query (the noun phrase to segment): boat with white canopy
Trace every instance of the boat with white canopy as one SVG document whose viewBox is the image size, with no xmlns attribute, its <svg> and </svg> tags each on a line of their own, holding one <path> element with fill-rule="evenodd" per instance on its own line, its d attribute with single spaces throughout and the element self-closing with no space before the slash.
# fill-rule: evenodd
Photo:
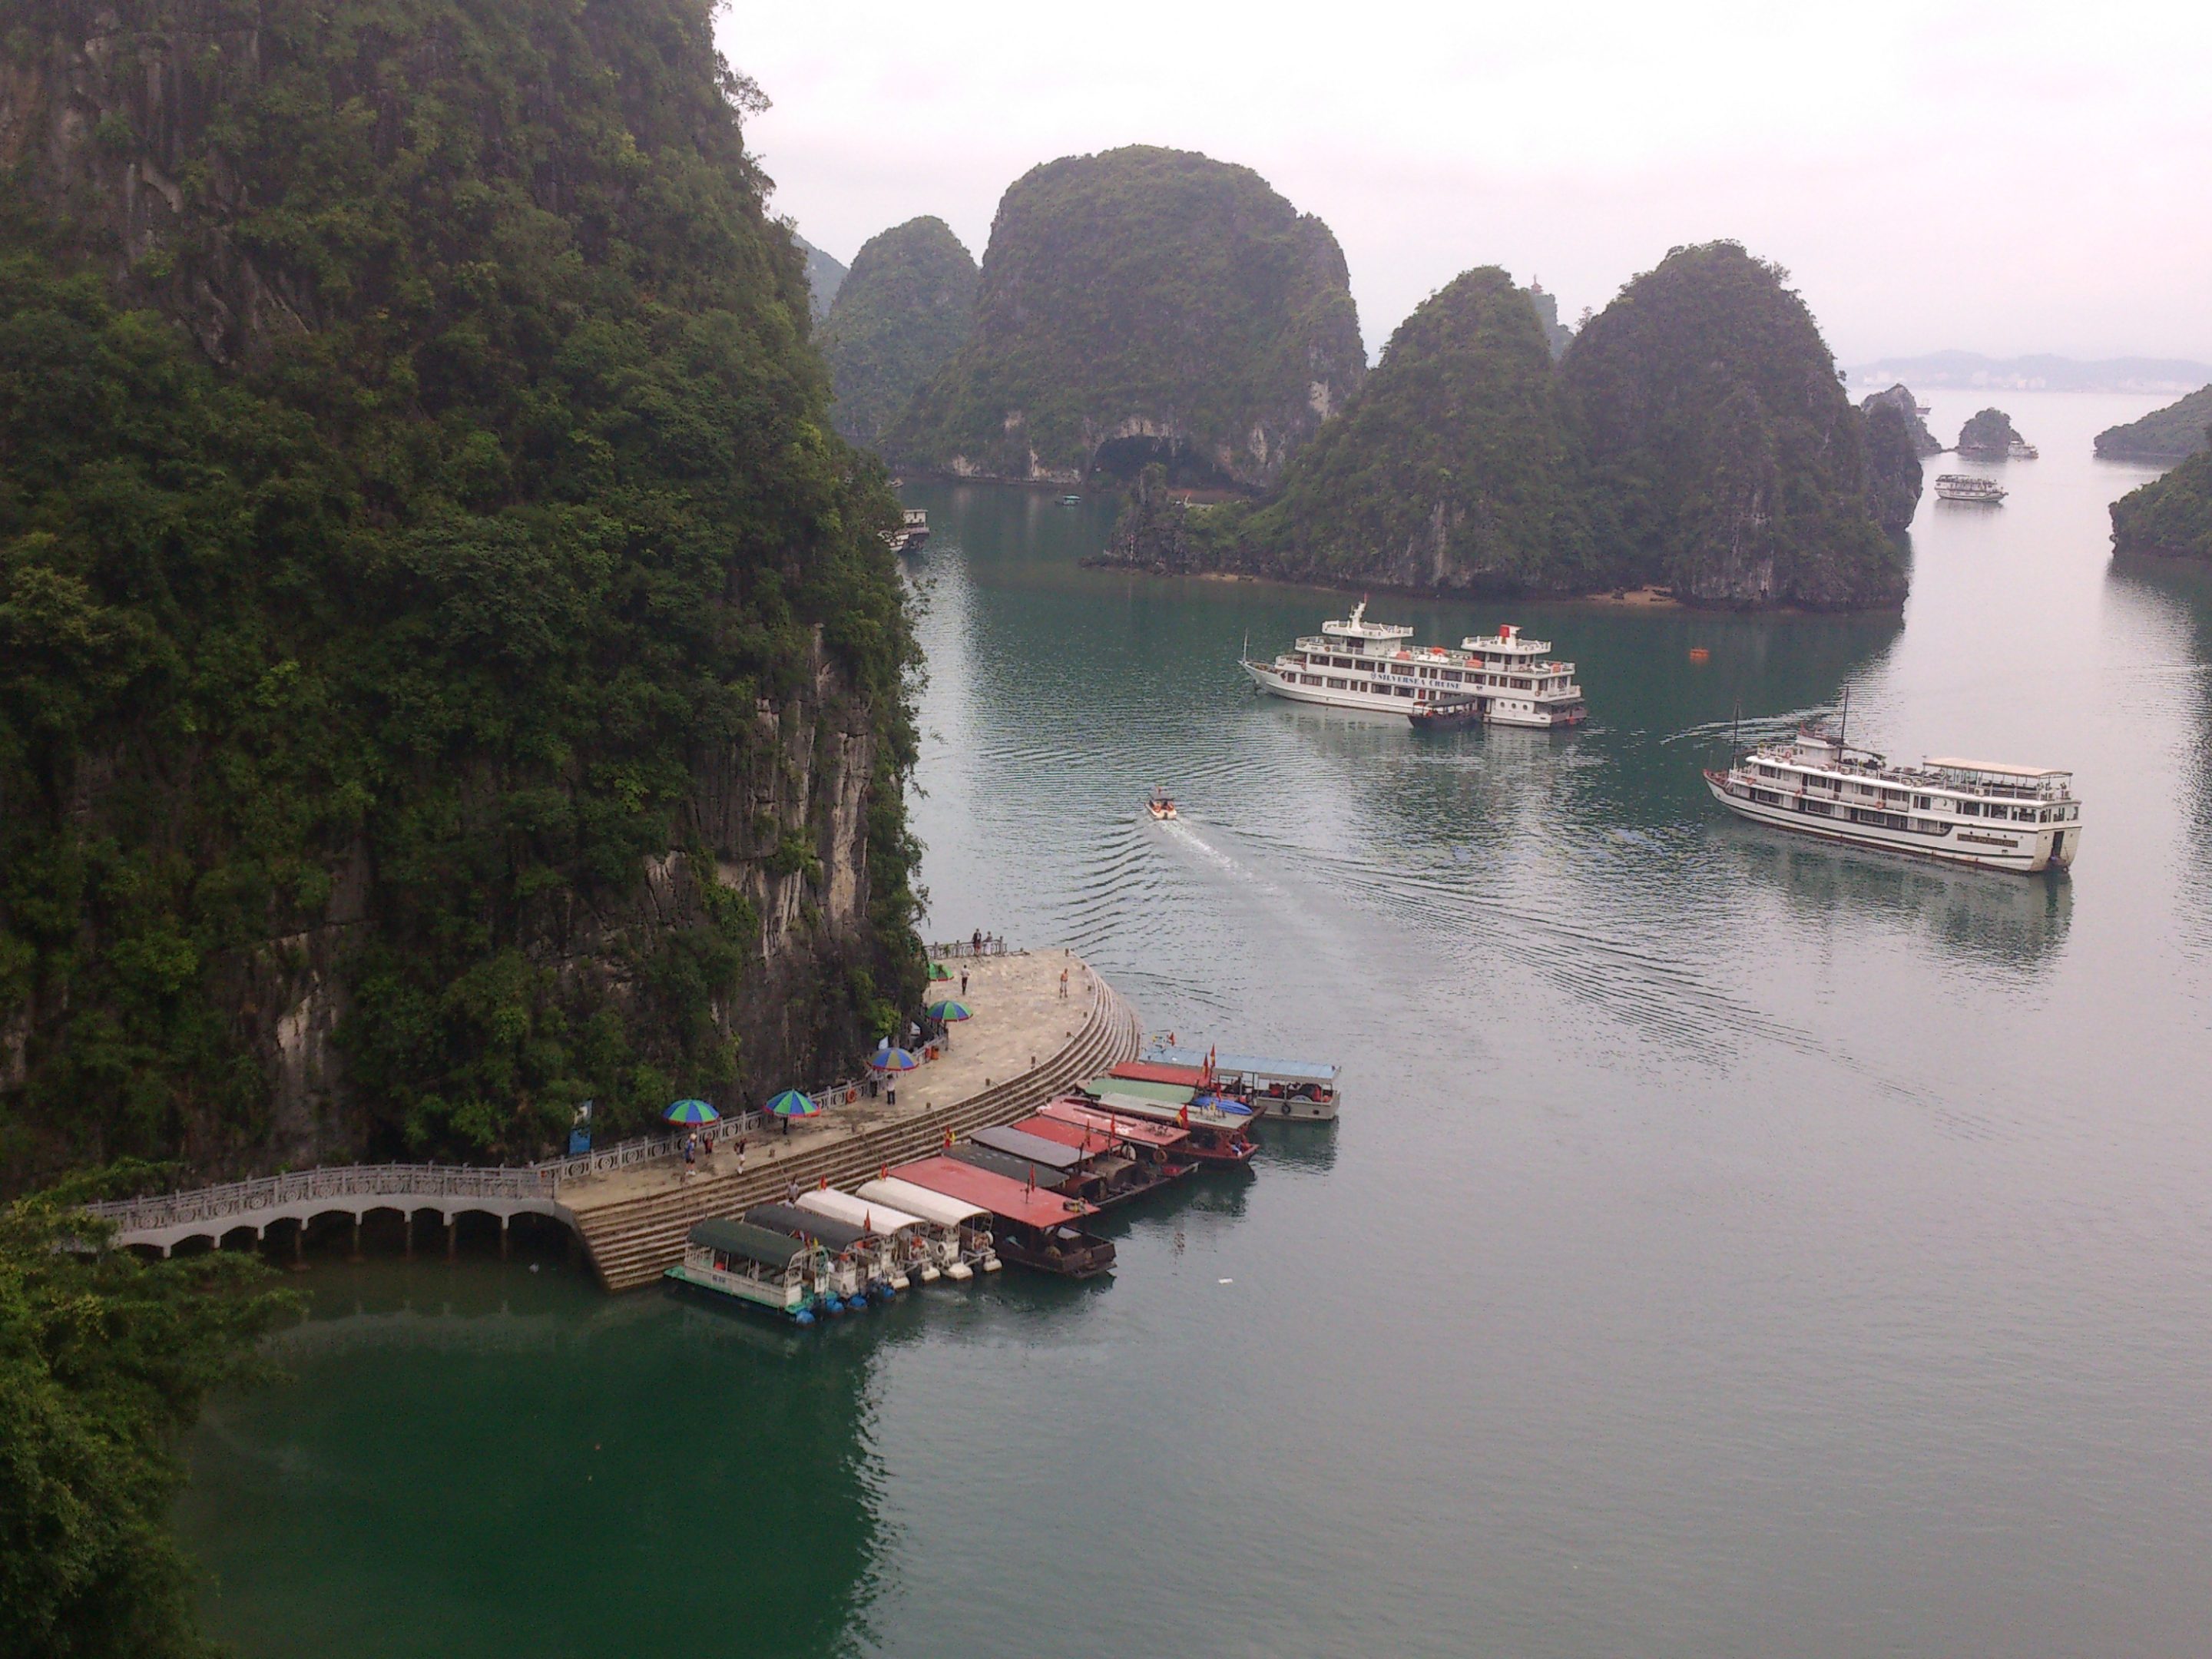
<svg viewBox="0 0 2212 1659">
<path fill-rule="evenodd" d="M 887 1203 L 928 1224 L 931 1257 L 947 1279 L 963 1282 L 977 1272 L 999 1272 L 1000 1264 L 994 1251 L 990 1214 L 981 1207 L 888 1175 L 860 1184 L 855 1190 L 866 1201 Z"/>
<path fill-rule="evenodd" d="M 912 1277 L 929 1283 L 940 1276 L 940 1269 L 930 1257 L 928 1234 L 930 1224 L 919 1217 L 885 1203 L 872 1203 L 854 1194 L 827 1188 L 802 1192 L 796 1200 L 798 1206 L 861 1230 L 864 1234 L 878 1241 L 881 1271 L 895 1290 L 908 1289 Z"/>
</svg>

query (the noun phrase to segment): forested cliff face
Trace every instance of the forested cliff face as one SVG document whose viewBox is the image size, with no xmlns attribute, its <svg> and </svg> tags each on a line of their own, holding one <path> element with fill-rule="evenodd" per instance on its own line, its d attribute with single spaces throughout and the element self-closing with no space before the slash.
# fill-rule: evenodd
<svg viewBox="0 0 2212 1659">
<path fill-rule="evenodd" d="M 2156 461 L 2179 459 L 2200 453 L 2208 447 L 2208 428 L 2212 428 L 2212 386 L 2206 386 L 2134 422 L 2106 428 L 2094 439 L 2094 453 L 2102 458 Z"/>
<path fill-rule="evenodd" d="M 836 398 L 833 414 L 838 430 L 852 441 L 872 449 L 924 385 L 969 338 L 978 279 L 976 262 L 942 220 L 924 216 L 879 234 L 862 246 L 819 333 L 819 345 L 831 372 Z"/>
<path fill-rule="evenodd" d="M 0 40 L 0 1181 L 125 1152 L 179 1158 L 202 1175 L 359 1153 L 521 1158 L 554 1145 L 586 1096 L 609 1132 L 641 1123 L 676 1091 L 727 1100 L 811 1076 L 878 1026 L 916 969 L 900 780 L 914 750 L 902 678 L 913 651 L 896 573 L 876 532 L 896 511 L 878 472 L 832 434 L 799 248 L 768 216 L 739 121 L 752 94 L 714 52 L 704 0 L 27 0 Z"/>
<path fill-rule="evenodd" d="M 1882 532 L 1910 523 L 1921 482 L 1908 428 L 1886 404 L 1867 420 L 1845 398 L 1812 319 L 1776 271 L 1730 243 L 1677 251 L 1580 330 L 1554 370 L 1540 313 L 1499 269 L 1470 270 L 1423 304 L 1399 331 L 1359 394 L 1290 461 L 1279 486 L 1259 506 L 1182 510 L 1157 477 L 1146 480 L 1109 544 L 1107 561 L 1165 570 L 1232 569 L 1362 585 L 1522 593 L 1582 593 L 1631 584 L 1669 583 L 1688 602 L 1732 607 L 1881 608 L 1901 603 L 1905 589 L 1903 549 Z"/>
<path fill-rule="evenodd" d="M 983 261 L 971 337 L 926 386 L 887 440 L 887 453 L 902 465 L 981 477 L 1079 483 L 1113 441 L 1249 489 L 1273 483 L 1288 457 L 1358 386 L 1365 362 L 1342 252 L 1324 223 L 1296 210 L 1252 171 L 1182 151 L 1139 146 L 1044 164 L 1017 180 L 1002 199 Z"/>
<path fill-rule="evenodd" d="M 1944 447 L 1929 428 L 1920 411 L 1917 396 L 1904 383 L 1894 383 L 1881 392 L 1873 393 L 1862 401 L 1861 409 L 1871 422 L 1876 410 L 1886 404 L 1895 410 L 1906 428 L 1915 457 L 1923 459 L 1943 453 Z"/>
<path fill-rule="evenodd" d="M 2185 459 L 2162 477 L 2139 487 L 2112 505 L 2112 541 L 2117 553 L 2159 556 L 2212 559 L 2212 447 Z"/>
<path fill-rule="evenodd" d="M 1907 586 L 1902 551 L 1875 523 L 1863 422 L 1848 400 L 1814 319 L 1778 270 L 1728 241 L 1675 249 L 1655 270 L 1637 277 L 1578 333 L 1559 366 L 1597 492 L 1593 508 L 1615 526 L 1630 559 L 1697 603 L 1736 606 L 1790 604 L 1820 610 L 1900 604 Z"/>
<path fill-rule="evenodd" d="M 1585 512 L 1575 446 L 1561 419 L 1546 328 L 1528 295 L 1499 268 L 1468 271 L 1423 303 L 1396 331 L 1356 400 L 1291 460 L 1280 491 L 1242 526 L 1246 562 L 1300 579 L 1351 575 L 1407 587 L 1585 591 L 1601 579 L 1597 547 Z"/>
</svg>

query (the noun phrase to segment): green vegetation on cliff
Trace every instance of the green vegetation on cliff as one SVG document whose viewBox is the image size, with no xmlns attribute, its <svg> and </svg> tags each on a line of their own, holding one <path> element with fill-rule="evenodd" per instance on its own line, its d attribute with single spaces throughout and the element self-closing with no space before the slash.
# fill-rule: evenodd
<svg viewBox="0 0 2212 1659">
<path fill-rule="evenodd" d="M 848 267 L 804 238 L 794 235 L 793 240 L 804 258 L 804 271 L 811 300 L 810 313 L 817 322 L 830 312 L 849 273 Z"/>
<path fill-rule="evenodd" d="M 1307 580 L 1524 592 L 1581 592 L 1628 584 L 1666 583 L 1694 604 L 1845 609 L 1895 605 L 1906 590 L 1901 547 L 1883 532 L 1909 525 L 1919 495 L 1920 469 L 1907 425 L 1887 403 L 1864 418 L 1847 401 L 1811 316 L 1778 270 L 1728 242 L 1676 251 L 1584 325 L 1554 369 L 1539 309 L 1496 267 L 1465 272 L 1409 317 L 1353 401 L 1292 459 L 1279 487 L 1261 505 L 1187 510 L 1170 497 L 1164 475 L 1145 478 L 1108 548 L 1109 560 L 1165 570 L 1242 569 Z"/>
<path fill-rule="evenodd" d="M 1820 609 L 1895 605 L 1906 591 L 1902 554 L 1869 514 L 1870 483 L 1861 418 L 1849 403 L 1814 319 L 1778 268 L 1726 241 L 1674 249 L 1654 270 L 1639 276 L 1580 331 L 1559 367 L 1595 487 L 1591 509 L 1620 537 L 1627 562 L 1696 602 L 1736 605 L 1783 603 Z"/>
<path fill-rule="evenodd" d="M 1907 529 L 1916 514 L 1923 483 L 1923 471 L 1912 425 L 1905 413 L 1892 402 L 1870 398 L 1863 410 L 1869 485 L 1868 505 L 1876 522 L 1887 533 L 1897 534 Z"/>
<path fill-rule="evenodd" d="M 201 1172 L 344 1152 L 520 1158 L 554 1145 L 586 1096 L 607 1133 L 638 1126 L 672 1091 L 732 1094 L 792 1079 L 749 1072 L 747 1004 L 774 992 L 795 1065 L 878 1030 L 915 965 L 899 779 L 914 750 L 902 682 L 913 650 L 896 572 L 875 532 L 896 510 L 878 472 L 831 434 L 798 247 L 770 218 L 738 127 L 750 90 L 720 62 L 700 0 L 38 0 L 0 44 L 11 96 L 0 222 L 0 1180 L 128 1152 L 181 1157 Z"/>
<path fill-rule="evenodd" d="M 2208 386 L 2132 422 L 2115 426 L 2100 433 L 2094 441 L 2095 454 L 2107 459 L 2158 461 L 2177 459 L 2200 453 L 2208 447 L 2208 429 L 2212 429 L 2212 386 Z"/>
<path fill-rule="evenodd" d="M 2212 447 L 2208 447 L 2180 462 L 2161 477 L 2144 484 L 2112 505 L 2112 541 L 2118 553 L 2212 559 Z"/>
<path fill-rule="evenodd" d="M 1398 329 L 1358 398 L 1291 460 L 1279 492 L 1243 524 L 1243 540 L 1270 568 L 1295 577 L 1358 576 L 1410 586 L 1584 590 L 1603 577 L 1581 497 L 1575 450 L 1560 418 L 1549 349 L 1537 311 L 1504 271 L 1490 266 L 1464 273 L 1422 304 Z"/>
<path fill-rule="evenodd" d="M 1536 313 L 1551 356 L 1555 360 L 1562 356 L 1574 337 L 1574 330 L 1559 320 L 1557 297 L 1533 281 L 1527 291 L 1527 295 Z"/>
<path fill-rule="evenodd" d="M 1956 448 L 1962 456 L 2001 457 L 2008 453 L 2010 446 L 2020 439 L 2007 414 L 1999 409 L 1991 407 L 1980 410 L 1963 424 Z"/>
<path fill-rule="evenodd" d="M 838 431 L 854 443 L 874 448 L 916 392 L 966 341 L 969 333 L 979 274 L 975 261 L 941 219 L 922 216 L 872 237 L 860 251 L 816 339 L 832 374 L 836 400 L 832 411 Z"/>
<path fill-rule="evenodd" d="M 1943 453 L 1944 446 L 1932 434 L 1920 412 L 1917 397 L 1904 383 L 1894 383 L 1882 392 L 1871 394 L 1861 403 L 1862 411 L 1871 419 L 1876 409 L 1885 404 L 1895 409 L 1906 426 L 1916 458 L 1923 459 Z"/>
<path fill-rule="evenodd" d="M 248 1255 L 214 1252 L 153 1262 L 104 1247 L 104 1228 L 87 1223 L 73 1204 L 97 1193 L 79 1183 L 0 1206 L 0 1650 L 13 1659 L 208 1659 L 215 1651 L 198 1632 L 196 1577 L 168 1529 L 168 1512 L 186 1474 L 179 1443 L 209 1393 L 256 1376 L 255 1343 L 294 1306 L 267 1269 Z"/>
<path fill-rule="evenodd" d="M 1296 210 L 1254 172 L 1183 151 L 1133 147 L 1041 165 L 1016 182 L 1002 198 L 981 268 L 972 336 L 925 388 L 886 441 L 886 452 L 903 465 L 1002 477 L 1079 479 L 1093 466 L 1157 458 L 1255 488 L 1273 481 L 1285 459 L 1360 382 L 1365 364 L 1342 254 L 1326 225 Z M 1130 453 L 1100 454 L 1115 440 Z"/>
</svg>

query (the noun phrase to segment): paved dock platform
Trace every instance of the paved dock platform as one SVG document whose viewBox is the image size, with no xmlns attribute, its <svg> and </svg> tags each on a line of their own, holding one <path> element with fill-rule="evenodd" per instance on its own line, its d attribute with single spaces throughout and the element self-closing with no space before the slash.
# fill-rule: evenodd
<svg viewBox="0 0 2212 1659">
<path fill-rule="evenodd" d="M 847 1186 L 938 1148 L 945 1135 L 1018 1119 L 1073 1085 L 1137 1052 L 1139 1028 L 1133 1011 L 1079 957 L 1067 951 L 1049 951 L 969 958 L 951 964 L 970 973 L 965 1000 L 975 1016 L 952 1027 L 949 1053 L 898 1079 L 896 1107 L 883 1094 L 838 1100 L 817 1117 L 747 1133 L 742 1172 L 734 1133 L 721 1132 L 713 1160 L 686 1177 L 679 1158 L 561 1182 L 559 1201 L 573 1217 L 603 1285 L 616 1291 L 649 1283 L 680 1259 L 684 1237 L 700 1218 L 729 1215 L 784 1194 L 790 1184 Z M 958 995 L 957 978 L 944 992 Z"/>
</svg>

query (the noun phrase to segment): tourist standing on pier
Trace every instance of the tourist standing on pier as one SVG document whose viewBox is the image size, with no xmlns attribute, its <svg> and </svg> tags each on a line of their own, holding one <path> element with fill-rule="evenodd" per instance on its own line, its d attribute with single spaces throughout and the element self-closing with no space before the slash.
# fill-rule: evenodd
<svg viewBox="0 0 2212 1659">
<path fill-rule="evenodd" d="M 964 965 L 961 971 L 959 982 L 960 988 L 960 995 L 963 998 L 967 995 L 969 974 L 968 969 Z"/>
</svg>

